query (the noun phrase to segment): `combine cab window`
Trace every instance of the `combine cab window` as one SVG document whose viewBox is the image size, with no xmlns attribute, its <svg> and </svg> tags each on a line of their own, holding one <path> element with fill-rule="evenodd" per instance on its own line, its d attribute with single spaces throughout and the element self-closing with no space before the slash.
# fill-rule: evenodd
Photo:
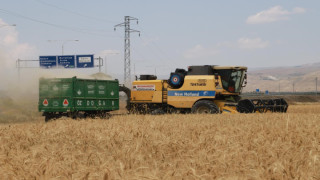
<svg viewBox="0 0 320 180">
<path fill-rule="evenodd" d="M 234 92 L 240 92 L 242 76 L 242 71 L 235 71 L 231 73 L 230 85 L 228 86 L 232 85 L 231 83 L 235 84 L 233 85 L 234 87 Z"/>
<path fill-rule="evenodd" d="M 244 77 L 244 71 L 242 70 L 238 70 L 229 69 L 225 70 L 218 70 L 218 73 L 221 77 L 223 88 L 228 91 L 232 93 L 237 93 L 241 91 L 241 89 Z"/>
</svg>

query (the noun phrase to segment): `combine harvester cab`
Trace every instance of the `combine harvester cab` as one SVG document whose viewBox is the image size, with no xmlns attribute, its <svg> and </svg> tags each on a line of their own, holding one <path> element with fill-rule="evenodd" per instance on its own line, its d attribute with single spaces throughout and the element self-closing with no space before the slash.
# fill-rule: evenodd
<svg viewBox="0 0 320 180">
<path fill-rule="evenodd" d="M 247 74 L 246 76 L 247 67 L 239 66 L 223 66 L 206 65 L 202 66 L 189 66 L 188 70 L 178 69 L 171 73 L 168 80 L 157 80 L 156 76 L 148 75 L 140 76 L 140 79 L 133 82 L 129 107 L 130 112 L 147 113 L 209 113 L 213 114 L 220 113 L 254 113 L 277 112 L 286 112 L 288 108 L 287 102 L 283 99 L 241 99 L 242 88 L 246 86 L 247 82 Z"/>
</svg>

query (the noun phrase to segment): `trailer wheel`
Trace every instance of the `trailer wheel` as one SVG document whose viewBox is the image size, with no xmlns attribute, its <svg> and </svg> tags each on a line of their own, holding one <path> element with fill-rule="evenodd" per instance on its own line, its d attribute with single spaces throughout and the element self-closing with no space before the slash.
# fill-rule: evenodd
<svg viewBox="0 0 320 180">
<path fill-rule="evenodd" d="M 51 120 L 55 118 L 55 116 L 51 114 L 46 114 L 45 117 L 45 122 L 49 122 Z"/>
<path fill-rule="evenodd" d="M 72 113 L 71 118 L 73 119 L 77 119 L 79 117 L 79 113 L 80 112 L 76 111 Z"/>
<path fill-rule="evenodd" d="M 45 117 L 45 122 L 51 121 L 49 120 L 51 119 L 48 115 L 46 116 Z"/>
<path fill-rule="evenodd" d="M 109 119 L 111 116 L 111 114 L 106 111 L 100 111 L 98 114 L 98 116 L 102 119 Z"/>
<path fill-rule="evenodd" d="M 199 114 L 217 114 L 219 113 L 219 109 L 214 102 L 213 102 L 209 100 L 203 100 L 196 102 L 193 106 L 191 110 L 192 113 Z"/>
</svg>

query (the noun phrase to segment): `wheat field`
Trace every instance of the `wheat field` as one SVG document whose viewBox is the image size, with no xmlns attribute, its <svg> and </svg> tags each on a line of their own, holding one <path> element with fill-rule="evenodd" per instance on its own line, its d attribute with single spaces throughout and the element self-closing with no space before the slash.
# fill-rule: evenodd
<svg viewBox="0 0 320 180">
<path fill-rule="evenodd" d="M 23 123 L 8 123 L 0 125 L 0 179 L 219 179 L 223 180 L 240 179 L 320 179 L 320 104 L 315 104 L 307 105 L 294 105 L 289 107 L 289 112 L 285 114 L 246 114 L 224 115 L 160 115 L 156 116 L 148 115 L 132 115 L 114 116 L 108 120 L 95 119 L 75 120 L 64 118 L 47 123 L 38 116 L 35 121 Z"/>
</svg>

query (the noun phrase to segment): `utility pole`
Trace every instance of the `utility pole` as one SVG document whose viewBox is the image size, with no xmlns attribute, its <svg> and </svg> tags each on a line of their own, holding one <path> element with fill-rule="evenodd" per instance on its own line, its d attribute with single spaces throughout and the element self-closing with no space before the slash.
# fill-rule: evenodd
<svg viewBox="0 0 320 180">
<path fill-rule="evenodd" d="M 138 19 L 133 17 L 127 16 L 124 17 L 124 22 L 116 25 L 115 24 L 114 29 L 115 31 L 117 27 L 124 27 L 125 31 L 124 44 L 124 84 L 128 86 L 131 82 L 131 72 L 130 55 L 130 33 L 133 32 L 138 32 L 140 37 L 140 31 L 136 30 L 130 28 L 130 21 L 135 19 L 138 25 Z"/>
<path fill-rule="evenodd" d="M 99 73 L 101 73 L 101 66 L 103 66 L 102 62 L 103 64 L 103 60 L 99 55 L 98 61 L 99 59 Z"/>
<path fill-rule="evenodd" d="M 64 45 L 68 42 L 77 42 L 80 40 L 46 40 L 49 42 L 62 42 L 62 55 L 64 55 Z"/>
<path fill-rule="evenodd" d="M 26 69 L 27 68 L 38 68 L 40 67 L 28 66 L 27 63 L 35 62 L 39 62 L 39 60 L 23 60 L 19 59 L 17 60 L 16 61 L 16 67 L 18 70 L 18 81 L 21 82 L 21 72 L 22 68 Z M 20 62 L 25 62 L 23 63 Z"/>
<path fill-rule="evenodd" d="M 316 97 L 318 93 L 317 86 L 318 77 L 315 78 L 316 84 Z"/>
<path fill-rule="evenodd" d="M 18 59 L 16 62 L 16 68 L 18 68 L 18 80 L 20 84 L 20 76 L 21 78 L 20 73 L 20 67 L 21 69 L 20 62 L 22 60 Z"/>
<path fill-rule="evenodd" d="M 293 84 L 293 94 L 295 92 L 294 85 L 295 87 L 295 83 L 293 82 L 292 86 Z"/>
<path fill-rule="evenodd" d="M 136 77 L 136 67 L 134 62 L 134 77 Z"/>
</svg>

